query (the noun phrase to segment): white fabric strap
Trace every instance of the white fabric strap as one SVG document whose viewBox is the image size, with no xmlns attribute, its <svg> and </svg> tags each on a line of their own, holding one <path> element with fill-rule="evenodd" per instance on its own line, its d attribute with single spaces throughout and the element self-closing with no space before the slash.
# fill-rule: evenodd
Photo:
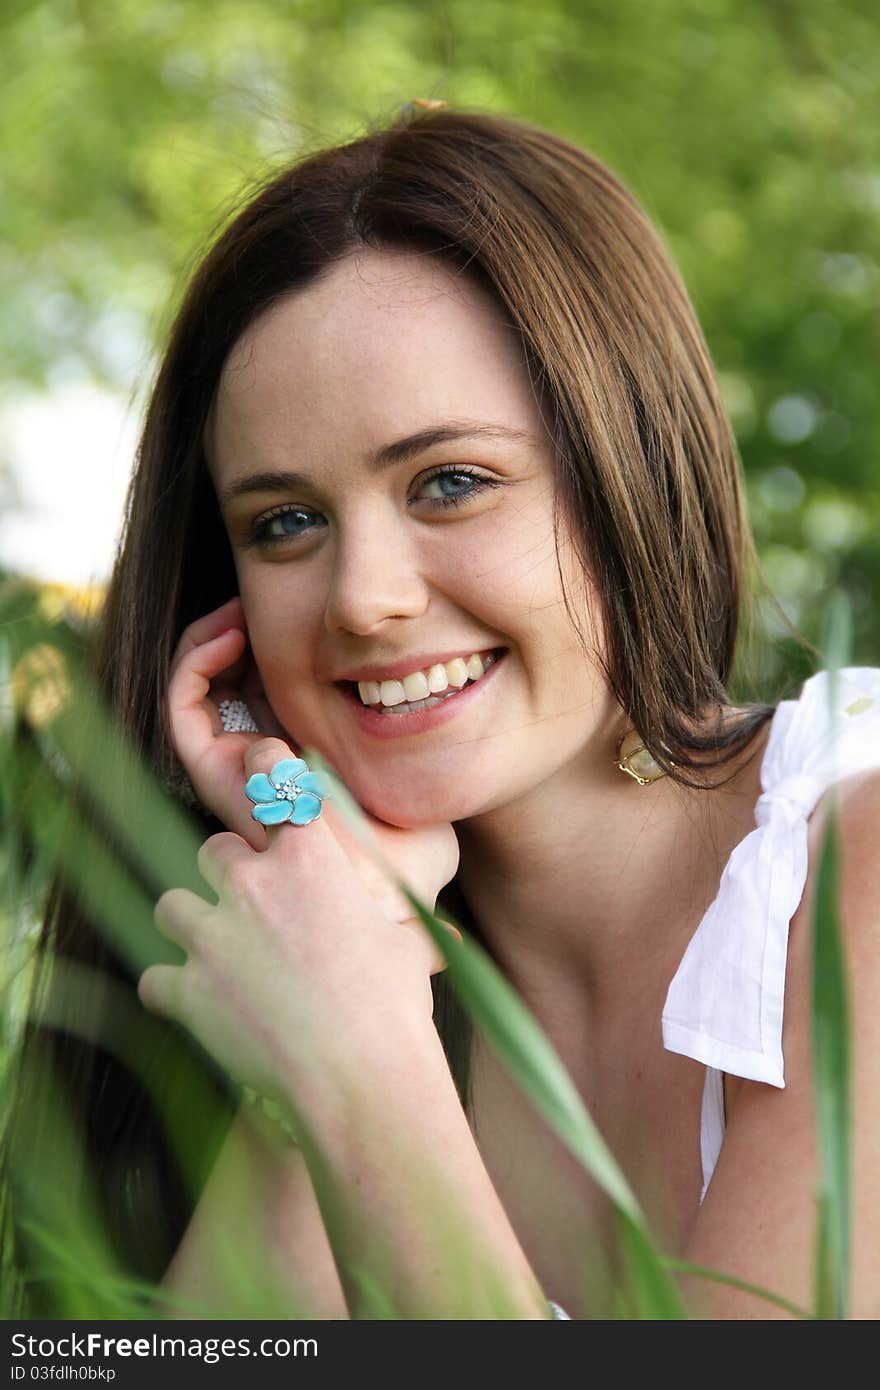
<svg viewBox="0 0 880 1390">
<path fill-rule="evenodd" d="M 723 1073 L 707 1066 L 705 1076 L 701 1112 L 701 1158 L 703 1182 L 700 1198 L 702 1204 L 715 1169 L 725 1135 L 725 1125 Z"/>
<path fill-rule="evenodd" d="M 781 702 L 775 713 L 761 768 L 762 792 L 755 811 L 756 827 L 737 846 L 724 869 L 718 894 L 692 938 L 670 986 L 662 1018 L 663 1046 L 718 1070 L 781 1087 L 785 1086 L 781 1043 L 788 928 L 803 895 L 808 869 L 808 818 L 825 790 L 835 781 L 856 772 L 880 767 L 880 669 L 849 667 L 838 672 L 836 707 L 831 711 L 829 674 L 823 671 L 806 680 L 799 699 Z"/>
</svg>

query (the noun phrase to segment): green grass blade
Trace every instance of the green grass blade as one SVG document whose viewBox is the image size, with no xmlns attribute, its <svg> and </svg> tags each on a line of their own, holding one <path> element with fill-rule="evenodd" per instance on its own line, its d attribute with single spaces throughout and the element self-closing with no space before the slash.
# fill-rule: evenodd
<svg viewBox="0 0 880 1390">
<path fill-rule="evenodd" d="M 846 1318 L 848 1303 L 850 1245 L 850 1106 L 848 1001 L 838 917 L 839 887 L 839 851 L 836 798 L 834 794 L 820 863 L 814 922 L 813 957 L 813 1042 L 816 1104 L 822 1169 L 816 1287 L 816 1312 L 819 1317 Z"/>
<path fill-rule="evenodd" d="M 626 1213 L 620 1212 L 618 1219 L 622 1248 L 625 1254 L 624 1265 L 624 1285 L 621 1291 L 623 1303 L 618 1316 L 643 1320 L 682 1320 L 688 1317 L 676 1282 L 669 1277 L 670 1264 L 655 1249 L 644 1226 L 636 1222 Z"/>
<path fill-rule="evenodd" d="M 683 1260 L 664 1256 L 664 1262 L 667 1268 L 676 1272 L 707 1280 L 745 1292 L 763 1301 L 778 1307 L 797 1319 L 810 1320 L 814 1318 L 814 1313 L 801 1307 L 787 1299 L 760 1286 L 721 1272 Z"/>
<path fill-rule="evenodd" d="M 849 1015 L 846 976 L 839 921 L 840 863 L 837 791 L 832 779 L 828 823 L 820 859 L 813 926 L 813 969 L 812 988 L 814 1087 L 822 1169 L 815 1265 L 815 1316 L 823 1318 L 846 1318 L 849 1298 L 851 1204 L 850 1179 L 850 1142 L 851 1120 Z M 852 621 L 848 602 L 842 593 L 836 593 L 829 608 L 825 646 L 829 675 L 829 717 L 833 719 L 837 706 L 838 671 L 850 658 Z"/>
</svg>

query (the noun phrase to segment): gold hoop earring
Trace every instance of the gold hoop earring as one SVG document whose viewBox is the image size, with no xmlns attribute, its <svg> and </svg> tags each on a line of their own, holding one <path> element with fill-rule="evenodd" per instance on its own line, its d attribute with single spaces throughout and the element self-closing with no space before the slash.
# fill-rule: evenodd
<svg viewBox="0 0 880 1390">
<path fill-rule="evenodd" d="M 645 747 L 638 732 L 633 727 L 626 731 L 617 745 L 615 765 L 643 786 L 649 785 L 667 775 L 666 769 L 660 767 L 652 755 Z"/>
</svg>

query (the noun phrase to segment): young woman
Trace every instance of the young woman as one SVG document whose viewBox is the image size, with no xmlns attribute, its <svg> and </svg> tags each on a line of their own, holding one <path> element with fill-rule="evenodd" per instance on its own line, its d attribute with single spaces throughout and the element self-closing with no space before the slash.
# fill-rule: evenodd
<svg viewBox="0 0 880 1390">
<path fill-rule="evenodd" d="M 853 1311 L 878 1312 L 878 1036 L 880 856 L 880 670 L 846 670 L 832 718 L 823 673 L 782 704 L 735 705 L 728 688 L 753 549 L 743 511 L 736 450 L 700 329 L 667 251 L 632 197 L 596 158 L 522 121 L 433 108 L 296 164 L 255 196 L 214 246 L 189 288 L 155 387 L 101 634 L 100 679 L 121 722 L 158 769 L 186 772 L 206 820 L 198 867 L 212 894 L 173 889 L 156 903 L 158 929 L 186 950 L 185 965 L 154 965 L 132 980 L 82 917 L 66 928 L 71 950 L 116 971 L 154 1017 L 180 1024 L 225 1072 L 281 1105 L 298 1141 L 280 1150 L 238 1114 L 194 1209 L 183 1197 L 152 1109 L 106 1053 L 70 1063 L 70 1040 L 54 1039 L 54 1062 L 101 1155 L 121 1246 L 152 1222 L 139 1266 L 172 1293 L 229 1309 L 218 1237 L 261 1247 L 280 1284 L 319 1317 L 364 1316 L 377 1278 L 398 1317 L 499 1317 L 497 1274 L 513 1317 L 546 1318 L 552 1299 L 575 1318 L 607 1314 L 600 1272 L 616 1264 L 611 1204 L 535 1112 L 447 996 L 439 953 L 318 788 L 277 765 L 315 747 L 360 803 L 386 856 L 426 901 L 444 906 L 479 938 L 546 1030 L 667 1250 L 809 1305 L 818 1175 L 810 1036 L 810 911 L 830 785 L 838 783 L 843 851 L 842 915 L 852 986 L 855 1113 Z M 726 1286 L 686 1286 L 694 1310 L 722 1317 L 774 1317 L 780 1310 Z M 257 822 L 270 797 L 296 819 L 299 824 Z M 467 1242 L 468 1264 L 444 1256 L 441 1233 Z"/>
</svg>

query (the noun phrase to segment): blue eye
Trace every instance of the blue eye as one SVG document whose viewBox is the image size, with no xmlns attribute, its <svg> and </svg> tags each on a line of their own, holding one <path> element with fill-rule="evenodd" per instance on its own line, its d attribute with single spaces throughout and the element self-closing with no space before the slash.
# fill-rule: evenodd
<svg viewBox="0 0 880 1390">
<path fill-rule="evenodd" d="M 298 538 L 306 533 L 309 528 L 308 522 L 318 516 L 300 507 L 280 507 L 257 519 L 253 524 L 248 544 L 274 544 Z"/>
<path fill-rule="evenodd" d="M 320 513 L 312 512 L 300 506 L 282 505 L 257 518 L 253 523 L 245 546 L 272 546 L 294 541 L 308 534 L 315 525 L 322 526 L 327 523 Z M 447 508 L 460 506 L 485 489 L 500 486 L 499 481 L 471 472 L 468 468 L 448 465 L 437 470 L 421 482 L 418 494 L 410 502 L 421 500 L 425 490 L 436 483 L 440 488 L 440 495 L 423 499 L 433 508 Z"/>
<path fill-rule="evenodd" d="M 466 490 L 441 491 L 440 496 L 427 499 L 435 506 L 444 507 L 457 506 L 467 501 L 485 488 L 499 486 L 497 481 L 472 472 L 469 469 L 455 466 L 447 466 L 437 471 L 424 481 L 422 485 L 423 489 L 435 483 L 439 483 L 445 489 L 448 483 L 454 490 L 463 480 L 467 485 Z"/>
</svg>

